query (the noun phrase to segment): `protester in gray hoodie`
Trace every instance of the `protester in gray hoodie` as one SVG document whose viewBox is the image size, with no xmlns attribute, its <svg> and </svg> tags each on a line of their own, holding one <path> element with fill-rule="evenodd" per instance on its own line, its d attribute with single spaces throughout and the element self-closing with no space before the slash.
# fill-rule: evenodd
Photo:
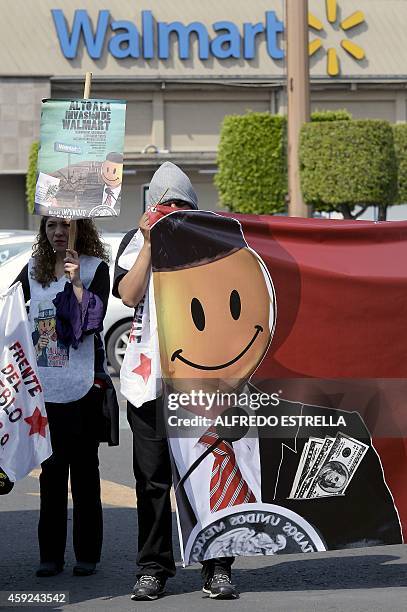
<svg viewBox="0 0 407 612">
<path fill-rule="evenodd" d="M 113 295 L 120 298 L 128 306 L 135 308 L 132 330 L 121 373 L 121 390 L 127 401 L 127 418 L 133 434 L 133 466 L 136 483 L 139 533 L 137 563 L 137 579 L 131 598 L 135 600 L 156 600 L 164 591 L 166 580 L 176 574 L 172 545 L 172 518 L 170 498 L 172 479 L 170 458 L 167 439 L 162 432 L 161 387 L 157 327 L 155 315 L 153 286 L 151 275 L 151 248 L 148 215 L 144 212 L 139 223 L 139 227 L 128 232 L 123 239 L 117 255 L 113 288 Z M 171 162 L 164 162 L 156 172 L 151 181 L 148 194 L 148 205 L 160 204 L 175 208 L 198 209 L 198 198 L 188 176 Z M 204 592 L 213 598 L 230 599 L 237 596 L 235 587 L 230 582 L 232 559 L 226 557 L 203 562 Z"/>
</svg>

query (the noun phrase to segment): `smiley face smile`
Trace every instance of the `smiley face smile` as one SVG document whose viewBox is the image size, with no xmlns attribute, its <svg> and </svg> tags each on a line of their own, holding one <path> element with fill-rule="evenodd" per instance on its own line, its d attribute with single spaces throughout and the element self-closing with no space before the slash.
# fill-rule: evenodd
<svg viewBox="0 0 407 612">
<path fill-rule="evenodd" d="M 115 182 L 121 179 L 119 178 L 121 177 L 117 177 L 113 179 L 113 178 L 106 177 L 103 172 L 101 174 L 104 180 L 106 181 Z"/>
<path fill-rule="evenodd" d="M 172 362 L 178 359 L 188 365 L 196 369 L 204 370 L 208 371 L 221 369 L 226 368 L 238 361 L 250 348 L 253 344 L 259 334 L 264 331 L 262 325 L 255 325 L 256 332 L 255 333 L 248 345 L 244 348 L 242 352 L 233 359 L 223 364 L 214 366 L 207 366 L 194 363 L 185 358 L 181 354 L 184 349 L 179 349 L 172 354 L 171 359 Z"/>
</svg>

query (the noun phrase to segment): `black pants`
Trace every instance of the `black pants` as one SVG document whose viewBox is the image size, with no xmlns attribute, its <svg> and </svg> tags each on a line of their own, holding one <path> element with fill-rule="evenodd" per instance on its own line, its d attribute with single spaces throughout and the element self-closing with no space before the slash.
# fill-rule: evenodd
<svg viewBox="0 0 407 612">
<path fill-rule="evenodd" d="M 174 576 L 176 570 L 173 556 L 172 539 L 172 518 L 170 496 L 172 481 L 171 465 L 167 439 L 164 434 L 163 423 L 161 419 L 160 400 L 155 400 L 144 404 L 139 408 L 134 407 L 129 401 L 127 405 L 127 418 L 133 434 L 133 466 L 136 483 L 138 518 L 138 548 L 137 563 L 138 567 L 137 576 L 146 575 L 152 575 L 165 580 L 169 577 Z M 205 579 L 210 578 L 215 568 L 219 567 L 230 573 L 230 568 L 233 562 L 234 558 L 223 558 L 204 562 L 202 572 Z"/>
<path fill-rule="evenodd" d="M 76 560 L 96 563 L 100 560 L 103 532 L 102 509 L 100 495 L 100 485 L 98 451 L 99 444 L 95 432 L 95 417 L 100 399 L 100 391 L 93 387 L 86 396 L 78 401 L 65 404 L 46 403 L 46 409 L 49 422 L 53 455 L 43 463 L 40 478 L 40 517 L 38 529 L 41 562 L 55 562 L 63 565 L 66 542 L 67 526 L 68 478 L 70 472 L 71 488 L 73 503 L 73 541 Z"/>
<path fill-rule="evenodd" d="M 156 401 L 146 403 L 138 409 L 130 403 L 127 404 L 127 418 L 133 434 L 133 467 L 136 484 L 138 519 L 138 548 L 137 563 L 138 567 L 137 576 L 146 575 L 152 575 L 165 580 L 169 577 L 174 576 L 176 571 L 172 546 L 172 518 L 170 498 L 170 492 L 172 479 L 169 452 L 166 438 L 159 435 L 156 428 L 159 412 Z"/>
</svg>

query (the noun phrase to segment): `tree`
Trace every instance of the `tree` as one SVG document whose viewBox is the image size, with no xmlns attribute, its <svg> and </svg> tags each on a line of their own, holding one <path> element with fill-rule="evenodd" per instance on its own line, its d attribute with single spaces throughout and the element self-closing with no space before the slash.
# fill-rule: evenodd
<svg viewBox="0 0 407 612">
<path fill-rule="evenodd" d="M 353 120 L 351 121 L 317 122 L 304 125 L 301 132 L 300 145 L 300 169 L 302 193 L 307 204 L 313 205 L 316 210 L 323 211 L 335 210 L 341 212 L 345 218 L 356 219 L 371 205 L 379 205 L 379 220 L 385 220 L 387 207 L 395 202 L 397 195 L 397 165 L 392 128 L 388 122 L 376 120 Z M 363 208 L 355 214 L 354 209 L 358 205 Z"/>
</svg>

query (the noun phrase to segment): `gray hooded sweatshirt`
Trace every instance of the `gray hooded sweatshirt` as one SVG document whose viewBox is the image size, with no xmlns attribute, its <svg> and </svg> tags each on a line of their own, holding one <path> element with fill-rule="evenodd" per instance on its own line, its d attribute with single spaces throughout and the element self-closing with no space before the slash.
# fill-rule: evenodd
<svg viewBox="0 0 407 612">
<path fill-rule="evenodd" d="M 173 199 L 182 200 L 188 203 L 194 209 L 198 209 L 198 198 L 189 178 L 177 165 L 167 161 L 160 166 L 153 176 L 149 186 L 148 197 L 148 204 L 153 205 L 158 203 L 163 204 Z"/>
</svg>

